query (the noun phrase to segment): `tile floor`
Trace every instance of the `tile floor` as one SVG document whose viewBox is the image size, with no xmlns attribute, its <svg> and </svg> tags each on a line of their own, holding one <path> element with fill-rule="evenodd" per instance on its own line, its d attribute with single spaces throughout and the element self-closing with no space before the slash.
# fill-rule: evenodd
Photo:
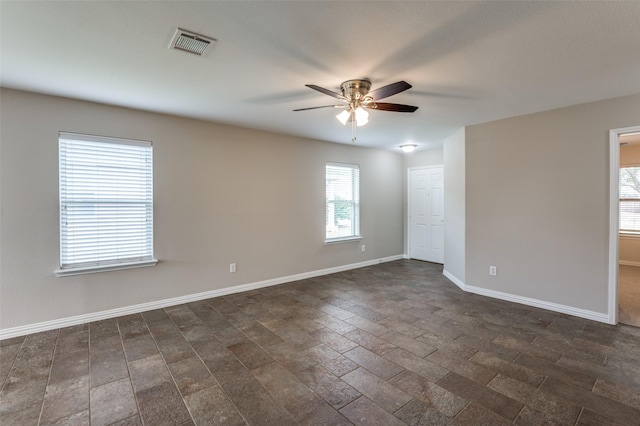
<svg viewBox="0 0 640 426">
<path fill-rule="evenodd" d="M 0 366 L 0 422 L 3 426 L 64 424 L 81 425 L 280 425 L 303 424 L 340 425 L 542 425 L 640 425 L 640 329 L 622 325 L 617 327 L 465 293 L 443 278 L 441 265 L 404 260 L 248 292 L 1 341 Z"/>
<path fill-rule="evenodd" d="M 640 267 L 624 265 L 619 265 L 619 284 L 618 288 L 619 310 L 619 322 L 629 325 L 640 327 Z"/>
</svg>

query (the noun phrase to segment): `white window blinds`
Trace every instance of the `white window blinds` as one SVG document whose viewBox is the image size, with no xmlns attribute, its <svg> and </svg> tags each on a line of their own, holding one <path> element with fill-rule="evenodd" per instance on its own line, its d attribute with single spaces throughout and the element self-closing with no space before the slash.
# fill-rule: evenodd
<svg viewBox="0 0 640 426">
<path fill-rule="evenodd" d="M 620 186 L 619 191 L 620 195 L 619 212 L 620 213 L 619 222 L 620 232 L 636 233 L 640 232 L 640 167 L 624 167 L 620 169 Z"/>
<path fill-rule="evenodd" d="M 156 261 L 153 257 L 153 197 L 152 144 L 147 142 L 65 133 L 60 132 L 59 144 L 60 235 L 60 275 L 64 275 L 64 270 L 111 269 Z"/>
<path fill-rule="evenodd" d="M 359 216 L 359 165 L 335 163 L 326 163 L 326 235 L 325 237 L 327 242 L 336 241 L 360 237 Z"/>
</svg>

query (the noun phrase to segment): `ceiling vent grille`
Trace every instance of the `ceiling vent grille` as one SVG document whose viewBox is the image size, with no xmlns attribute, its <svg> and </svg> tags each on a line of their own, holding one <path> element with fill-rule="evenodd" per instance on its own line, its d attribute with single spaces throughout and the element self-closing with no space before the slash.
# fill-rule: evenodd
<svg viewBox="0 0 640 426">
<path fill-rule="evenodd" d="M 215 43 L 215 39 L 191 32 L 178 28 L 169 46 L 169 49 L 174 49 L 183 51 L 201 56 L 207 51 L 209 47 Z"/>
</svg>

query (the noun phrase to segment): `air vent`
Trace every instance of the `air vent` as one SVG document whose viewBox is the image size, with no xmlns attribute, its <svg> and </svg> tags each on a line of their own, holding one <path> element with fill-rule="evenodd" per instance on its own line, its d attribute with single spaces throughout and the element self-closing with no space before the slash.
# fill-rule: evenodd
<svg viewBox="0 0 640 426">
<path fill-rule="evenodd" d="M 178 28 L 169 46 L 169 49 L 176 49 L 201 56 L 206 52 L 208 48 L 216 42 L 215 39 L 191 32 Z"/>
</svg>

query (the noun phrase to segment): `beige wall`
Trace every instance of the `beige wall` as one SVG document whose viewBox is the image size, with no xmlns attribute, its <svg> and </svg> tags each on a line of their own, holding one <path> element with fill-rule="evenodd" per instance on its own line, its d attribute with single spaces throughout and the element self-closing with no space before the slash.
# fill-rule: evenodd
<svg viewBox="0 0 640 426">
<path fill-rule="evenodd" d="M 419 152 L 407 155 L 316 141 L 194 120 L 4 89 L 0 91 L 0 142 L 0 330 L 155 301 L 382 258 L 406 253 L 406 168 L 445 164 L 445 270 L 466 285 L 603 313 L 607 306 L 608 208 L 608 129 L 640 125 L 640 95 L 602 101 L 467 127 L 444 141 L 444 149 Z M 52 275 L 59 261 L 58 235 L 57 132 L 64 131 L 149 140 L 154 142 L 155 250 L 161 262 L 157 267 L 57 278 Z M 362 234 L 368 251 L 361 253 L 359 243 L 324 246 L 324 165 L 326 161 L 353 162 L 361 165 Z M 498 266 L 498 277 L 489 277 L 488 265 Z M 238 273 L 228 274 L 230 262 L 237 262 Z"/>
<path fill-rule="evenodd" d="M 432 150 L 418 151 L 410 153 L 403 154 L 404 158 L 404 165 L 405 169 L 416 167 L 422 167 L 429 166 L 442 165 L 444 160 L 443 157 L 443 149 L 430 149 Z"/>
<path fill-rule="evenodd" d="M 640 238 L 633 236 L 627 236 L 621 235 L 619 238 L 619 252 L 618 258 L 620 264 L 635 266 L 640 266 Z"/>
<path fill-rule="evenodd" d="M 640 94 L 564 108 L 466 127 L 466 285 L 573 307 L 599 313 L 607 313 L 609 200 L 608 187 L 609 172 L 608 135 L 609 129 L 640 125 Z M 498 266 L 497 277 L 489 276 L 489 265 Z"/>
<path fill-rule="evenodd" d="M 0 328 L 5 329 L 155 301 L 403 254 L 403 155 L 396 153 L 304 139 L 193 120 L 11 90 L 2 89 L 0 96 L 2 115 L 0 139 L 0 203 L 2 207 L 0 245 Z M 59 263 L 58 186 L 58 131 L 150 140 L 154 143 L 155 253 L 160 263 L 155 267 L 55 278 L 53 274 Z M 362 254 L 359 242 L 324 246 L 324 167 L 326 161 L 358 163 L 361 171 L 361 230 L 367 250 Z M 238 273 L 228 273 L 230 262 L 237 262 Z"/>
<path fill-rule="evenodd" d="M 621 236 L 619 239 L 619 259 L 620 263 L 640 266 L 640 238 L 633 236 Z M 620 147 L 620 164 L 622 167 L 627 166 L 640 166 L 640 144 L 631 144 Z"/>
<path fill-rule="evenodd" d="M 466 243 L 466 211 L 465 148 L 466 144 L 465 137 L 465 129 L 462 128 L 444 141 L 444 202 L 445 224 L 444 258 L 445 260 L 444 269 L 447 276 L 459 285 L 464 284 L 466 277 L 466 253 L 465 249 Z"/>
</svg>

